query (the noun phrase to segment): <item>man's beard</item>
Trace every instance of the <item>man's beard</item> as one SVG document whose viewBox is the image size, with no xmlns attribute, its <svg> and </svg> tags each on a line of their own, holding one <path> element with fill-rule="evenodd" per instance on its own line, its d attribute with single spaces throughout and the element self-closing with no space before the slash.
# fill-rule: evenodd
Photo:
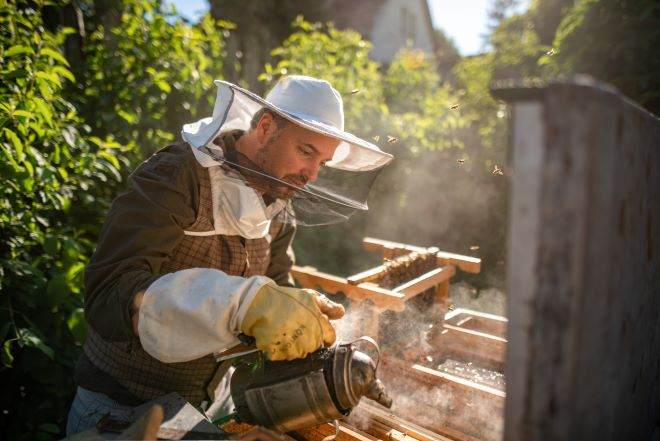
<svg viewBox="0 0 660 441">
<path fill-rule="evenodd" d="M 299 174 L 289 174 L 277 179 L 290 183 L 287 185 L 270 178 L 263 176 L 259 176 L 251 182 L 254 188 L 264 193 L 264 196 L 274 199 L 282 199 L 287 200 L 292 198 L 298 189 L 301 189 L 308 181 L 307 177 Z M 276 132 L 256 154 L 256 164 L 259 170 L 271 177 L 265 166 L 268 162 L 269 156 L 276 154 L 277 146 L 275 145 L 278 135 Z"/>
</svg>

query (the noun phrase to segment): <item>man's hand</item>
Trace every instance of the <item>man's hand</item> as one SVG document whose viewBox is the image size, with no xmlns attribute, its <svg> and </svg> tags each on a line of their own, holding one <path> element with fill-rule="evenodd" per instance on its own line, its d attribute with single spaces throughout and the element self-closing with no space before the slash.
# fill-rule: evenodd
<svg viewBox="0 0 660 441">
<path fill-rule="evenodd" d="M 335 331 L 329 320 L 341 318 L 344 314 L 343 306 L 332 301 L 314 290 L 282 287 L 269 283 L 261 287 L 248 308 L 241 327 L 242 333 L 255 337 L 257 348 L 266 353 L 269 360 L 290 360 L 303 357 L 319 348 L 321 344 L 330 345 L 336 340 Z"/>
</svg>

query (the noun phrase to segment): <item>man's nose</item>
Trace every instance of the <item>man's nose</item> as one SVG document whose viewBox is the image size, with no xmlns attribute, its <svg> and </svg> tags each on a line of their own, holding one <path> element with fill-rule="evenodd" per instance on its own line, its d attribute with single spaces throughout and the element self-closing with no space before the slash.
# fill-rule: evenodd
<svg viewBox="0 0 660 441">
<path fill-rule="evenodd" d="M 306 179 L 309 182 L 313 182 L 317 180 L 319 169 L 320 171 L 320 164 L 310 164 L 303 173 L 303 175 Z"/>
</svg>

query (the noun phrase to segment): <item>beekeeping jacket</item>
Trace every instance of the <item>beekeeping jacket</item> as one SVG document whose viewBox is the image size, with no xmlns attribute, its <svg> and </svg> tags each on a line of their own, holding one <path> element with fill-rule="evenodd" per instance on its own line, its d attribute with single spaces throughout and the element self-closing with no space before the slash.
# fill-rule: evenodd
<svg viewBox="0 0 660 441">
<path fill-rule="evenodd" d="M 114 201 L 106 219 L 96 250 L 85 272 L 85 307 L 88 324 L 88 335 L 74 376 L 81 387 L 106 394 L 123 404 L 135 405 L 174 391 L 195 405 L 204 400 L 206 386 L 217 368 L 214 354 L 237 344 L 241 318 L 252 297 L 264 283 L 273 280 L 280 285 L 293 285 L 289 272 L 293 262 L 290 246 L 296 228 L 292 223 L 283 222 L 271 213 L 272 220 L 247 230 L 248 237 L 242 237 L 223 213 L 224 205 L 232 203 L 222 193 L 222 185 L 242 179 L 237 171 L 225 164 L 198 159 L 190 145 L 181 142 L 161 150 L 142 164 L 130 177 L 128 190 Z M 141 291 L 145 293 L 140 319 L 140 339 L 132 334 L 130 307 L 134 295 Z M 239 131 L 220 136 L 214 143 L 231 150 Z M 208 330 L 197 325 L 214 323 L 217 328 Z M 185 335 L 192 335 L 196 340 L 186 342 Z M 153 304 L 160 299 L 165 299 L 166 305 Z M 157 317 L 143 317 L 142 310 Z M 170 340 L 179 346 L 172 349 Z M 282 208 L 274 202 L 270 207 Z"/>
</svg>

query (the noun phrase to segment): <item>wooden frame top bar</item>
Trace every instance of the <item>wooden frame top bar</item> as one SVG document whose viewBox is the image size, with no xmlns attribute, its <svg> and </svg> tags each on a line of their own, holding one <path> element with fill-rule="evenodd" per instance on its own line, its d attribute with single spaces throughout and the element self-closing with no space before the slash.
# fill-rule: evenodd
<svg viewBox="0 0 660 441">
<path fill-rule="evenodd" d="M 479 258 L 441 251 L 434 247 L 430 248 L 421 247 L 374 238 L 366 237 L 363 240 L 363 247 L 366 251 L 375 252 L 382 252 L 385 258 L 391 259 L 400 255 L 412 252 L 427 252 L 432 251 L 436 252 L 438 266 L 453 265 L 457 267 L 461 270 L 470 273 L 479 273 L 481 269 L 481 259 Z"/>
</svg>

